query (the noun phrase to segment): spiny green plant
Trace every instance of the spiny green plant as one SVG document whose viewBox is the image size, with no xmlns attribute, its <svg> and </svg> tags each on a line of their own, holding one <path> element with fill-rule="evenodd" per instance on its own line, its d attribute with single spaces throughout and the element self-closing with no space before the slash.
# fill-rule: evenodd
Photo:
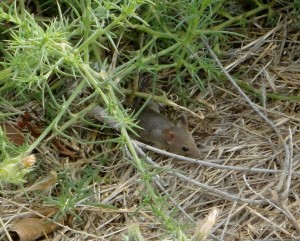
<svg viewBox="0 0 300 241">
<path fill-rule="evenodd" d="M 21 184 L 25 182 L 25 175 L 32 170 L 36 160 L 35 156 L 26 154 L 26 144 L 20 147 L 16 147 L 14 144 L 9 141 L 4 130 L 0 126 L 0 186 L 2 187 L 6 184 L 10 183 L 15 184 Z"/>
<path fill-rule="evenodd" d="M 181 100 L 190 101 L 188 88 L 194 88 L 198 91 L 204 90 L 207 77 L 220 76 L 220 72 L 208 57 L 201 41 L 201 37 L 207 37 L 218 46 L 219 37 L 226 33 L 222 30 L 232 24 L 243 20 L 243 17 L 231 18 L 219 24 L 215 19 L 224 1 L 218 0 L 193 1 L 183 0 L 170 1 L 114 0 L 104 0 L 38 1 L 41 12 L 35 15 L 26 10 L 24 0 L 20 0 L 11 5 L 0 3 L 0 23 L 11 27 L 0 29 L 9 38 L 1 45 L 0 96 L 6 100 L 5 105 L 15 108 L 23 108 L 24 103 L 31 102 L 39 103 L 46 112 L 47 125 L 41 134 L 24 152 L 27 156 L 38 147 L 43 140 L 51 134 L 48 140 L 58 135 L 79 143 L 86 143 L 70 135 L 67 130 L 77 121 L 81 119 L 97 103 L 101 104 L 120 126 L 120 136 L 106 141 L 119 145 L 121 150 L 127 149 L 131 155 L 133 164 L 140 175 L 145 187 L 145 202 L 162 221 L 171 234 L 178 240 L 185 240 L 180 227 L 164 210 L 172 208 L 167 206 L 164 198 L 153 188 L 152 179 L 157 171 L 146 165 L 138 156 L 128 133 L 136 126 L 131 116 L 123 105 L 125 91 L 122 91 L 140 74 L 149 74 L 155 80 L 153 93 L 172 92 L 177 93 Z M 67 175 L 61 177 L 66 184 L 60 197 L 53 199 L 63 212 L 72 213 L 78 202 L 88 196 L 90 192 L 82 192 L 78 197 L 65 191 L 70 187 L 76 192 L 83 185 L 79 184 L 71 187 L 71 181 Z M 4 165 L 15 164 L 15 159 L 7 158 Z M 10 172 L 21 180 L 24 176 L 20 170 L 16 173 Z M 252 14 L 268 8 L 269 5 L 265 5 Z M 160 90 L 158 84 L 166 85 L 166 89 Z M 43 11 L 52 8 L 47 13 Z M 166 74 L 170 69 L 172 74 Z M 70 198 L 70 203 L 65 205 Z"/>
<path fill-rule="evenodd" d="M 70 171 L 66 168 L 63 172 L 59 173 L 58 178 L 59 182 L 55 189 L 60 190 L 60 195 L 58 196 L 45 197 L 46 202 L 59 208 L 59 212 L 57 214 L 55 218 L 60 218 L 65 215 L 69 214 L 74 215 L 76 218 L 81 219 L 78 215 L 75 210 L 80 205 L 95 205 L 88 199 L 94 195 L 93 190 L 89 187 L 94 179 L 97 179 L 97 175 L 99 175 L 99 171 L 88 167 L 81 172 L 73 176 L 78 176 L 77 179 L 71 176 Z"/>
</svg>

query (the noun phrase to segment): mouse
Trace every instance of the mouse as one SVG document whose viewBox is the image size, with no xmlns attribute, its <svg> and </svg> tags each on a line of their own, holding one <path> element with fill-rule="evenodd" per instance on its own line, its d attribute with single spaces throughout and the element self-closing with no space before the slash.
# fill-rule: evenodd
<svg viewBox="0 0 300 241">
<path fill-rule="evenodd" d="M 139 137 L 137 138 L 139 141 L 153 144 L 160 148 L 165 149 L 173 153 L 189 157 L 196 158 L 200 158 L 200 151 L 197 146 L 193 137 L 188 128 L 188 121 L 185 115 L 182 115 L 176 124 L 173 123 L 163 115 L 159 112 L 159 106 L 155 103 L 151 102 L 146 105 L 137 117 L 138 126 L 142 128 L 136 128 L 135 131 Z"/>
</svg>

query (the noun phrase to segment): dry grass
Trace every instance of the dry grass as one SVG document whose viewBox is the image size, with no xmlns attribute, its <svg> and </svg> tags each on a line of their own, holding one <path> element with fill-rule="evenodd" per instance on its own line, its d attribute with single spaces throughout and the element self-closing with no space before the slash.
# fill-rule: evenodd
<svg viewBox="0 0 300 241">
<path fill-rule="evenodd" d="M 260 29 L 258 25 L 249 30 L 249 38 L 243 41 L 237 40 L 227 54 L 220 58 L 222 63 L 229 73 L 238 77 L 240 85 L 260 111 L 273 123 L 281 137 L 277 135 L 272 126 L 262 119 L 229 82 L 225 82 L 221 85 L 214 81 L 209 84 L 206 93 L 197 97 L 207 104 L 200 108 L 205 117 L 204 121 L 189 115 L 190 127 L 194 132 L 194 136 L 202 151 L 204 161 L 226 166 L 261 169 L 263 171 L 239 171 L 208 166 L 181 160 L 150 152 L 149 156 L 155 162 L 146 162 L 158 176 L 151 176 L 156 191 L 160 192 L 166 205 L 163 212 L 179 224 L 187 237 L 191 237 L 195 234 L 198 221 L 203 220 L 215 208 L 219 209 L 219 214 L 207 240 L 296 240 L 300 237 L 299 210 L 299 170 L 300 166 L 299 149 L 299 95 L 300 78 L 299 57 L 300 53 L 298 32 L 294 23 L 282 20 L 275 29 Z M 80 151 L 79 159 L 73 160 L 64 159 L 48 147 L 40 146 L 39 151 L 48 155 L 39 154 L 41 161 L 33 179 L 41 176 L 41 180 L 48 178 L 51 170 L 66 168 L 69 179 L 77 182 L 83 175 L 94 174 L 92 183 L 81 187 L 92 192 L 86 199 L 94 205 L 81 204 L 82 200 L 78 200 L 75 212 L 80 218 L 73 219 L 68 215 L 64 224 L 58 223 L 60 228 L 46 240 L 122 240 L 125 234 L 130 236 L 129 240 L 168 240 L 174 240 L 165 230 L 160 221 L 145 200 L 143 178 L 141 174 L 137 173 L 130 161 L 123 158 L 120 151 L 104 144 L 100 147 L 92 144 L 82 145 L 69 142 L 69 147 Z M 8 192 L 0 197 L 2 229 L 0 235 L 1 241 L 6 238 L 5 230 L 11 220 L 35 208 L 24 203 L 37 203 L 52 204 L 38 194 L 42 191 L 44 196 L 53 195 L 62 191 L 53 185 L 34 192 L 28 191 L 28 197 L 20 191 L 13 194 Z M 108 138 L 109 130 L 97 131 L 93 128 L 79 124 L 74 129 L 74 134 L 91 141 L 97 138 Z M 107 154 L 102 161 L 95 157 L 100 151 Z M 279 171 L 276 173 L 266 173 L 265 169 Z M 191 110 L 196 111 L 196 105 L 190 105 Z M 283 100 L 280 96 L 294 96 Z M 92 167 L 90 172 L 86 172 L 87 167 Z M 127 233 L 128 227 L 132 231 Z"/>
</svg>

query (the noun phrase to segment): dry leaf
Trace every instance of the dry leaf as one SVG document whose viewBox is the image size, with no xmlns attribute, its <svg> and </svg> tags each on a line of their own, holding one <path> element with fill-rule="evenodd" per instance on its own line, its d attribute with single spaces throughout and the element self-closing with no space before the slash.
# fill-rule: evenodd
<svg viewBox="0 0 300 241">
<path fill-rule="evenodd" d="M 5 132 L 8 139 L 13 143 L 20 146 L 24 144 L 25 140 L 25 138 L 23 134 L 21 129 L 16 126 L 13 125 L 8 123 L 1 123 L 0 126 L 4 131 Z"/>
<path fill-rule="evenodd" d="M 11 227 L 10 230 L 18 235 L 20 241 L 31 241 L 51 233 L 57 229 L 58 227 L 59 226 L 53 223 L 48 220 L 45 220 L 41 218 L 37 217 L 33 218 L 29 218 L 19 219 L 14 222 Z"/>
<path fill-rule="evenodd" d="M 54 145 L 56 149 L 60 154 L 73 158 L 77 157 L 79 155 L 76 152 L 72 151 L 65 147 L 65 145 L 61 141 L 56 138 L 55 137 L 52 141 L 52 142 Z"/>
<path fill-rule="evenodd" d="M 191 240 L 192 241 L 204 241 L 210 233 L 213 227 L 213 226 L 216 222 L 218 216 L 220 212 L 220 210 L 216 208 L 213 208 L 204 220 L 200 220 L 196 228 L 195 233 Z"/>
<path fill-rule="evenodd" d="M 53 170 L 49 172 L 51 174 L 44 179 L 34 184 L 26 189 L 27 193 L 29 191 L 43 190 L 46 190 L 50 188 L 56 184 L 57 180 L 57 172 Z"/>
<path fill-rule="evenodd" d="M 43 218 L 39 216 L 35 213 L 27 213 L 26 215 L 22 215 L 22 218 L 16 219 L 12 224 L 10 228 L 10 233 L 13 237 L 17 236 L 16 239 L 20 241 L 31 241 L 51 233 L 57 229 L 58 225 L 45 218 Z M 47 208 L 42 208 L 34 210 L 38 213 L 47 217 L 52 216 L 59 210 L 55 207 L 45 207 Z"/>
</svg>

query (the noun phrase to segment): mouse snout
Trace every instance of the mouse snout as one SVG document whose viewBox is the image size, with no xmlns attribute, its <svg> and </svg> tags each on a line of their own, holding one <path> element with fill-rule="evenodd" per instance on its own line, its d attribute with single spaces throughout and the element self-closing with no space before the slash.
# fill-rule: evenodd
<svg viewBox="0 0 300 241">
<path fill-rule="evenodd" d="M 194 151 L 190 153 L 192 154 L 189 155 L 189 157 L 197 159 L 200 158 L 201 153 L 199 149 L 197 148 L 193 150 Z"/>
</svg>

